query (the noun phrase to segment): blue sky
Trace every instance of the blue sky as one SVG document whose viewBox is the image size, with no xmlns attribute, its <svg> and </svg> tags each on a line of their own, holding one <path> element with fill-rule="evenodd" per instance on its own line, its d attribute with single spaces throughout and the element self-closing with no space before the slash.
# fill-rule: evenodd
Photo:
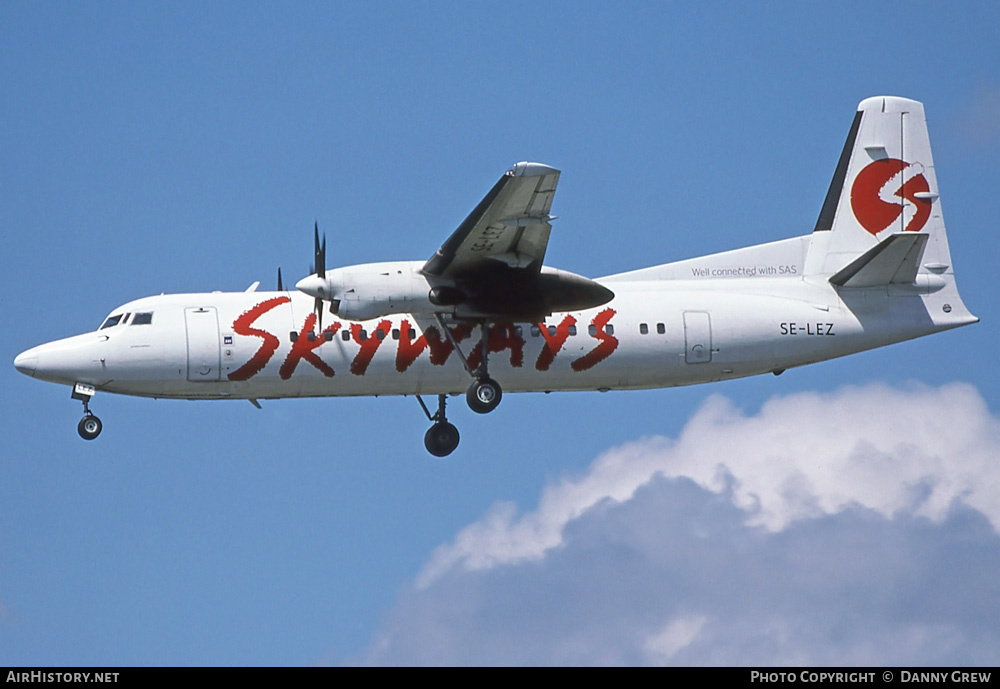
<svg viewBox="0 0 1000 689">
<path fill-rule="evenodd" d="M 813 226 L 858 101 L 870 95 L 900 95 L 924 101 L 954 262 L 965 303 L 983 321 L 973 327 L 787 373 L 706 387 L 629 393 L 510 396 L 487 418 L 454 405 L 463 445 L 446 461 L 430 459 L 421 445 L 427 421 L 413 399 L 275 400 L 259 411 L 247 403 L 155 401 L 99 395 L 92 404 L 106 424 L 100 440 L 85 444 L 74 431 L 81 410 L 68 391 L 0 367 L 0 665 L 455 663 L 994 663 L 1000 650 L 1000 516 L 997 512 L 1000 387 L 990 359 L 998 337 L 993 232 L 1000 137 L 1000 10 L 994 3 L 633 3 L 296 3 L 48 3 L 4 3 L 0 9 L 0 231 L 4 246 L 1 300 L 4 360 L 35 344 L 93 329 L 119 303 L 158 292 L 242 290 L 255 280 L 271 286 L 279 263 L 288 282 L 308 271 L 313 221 L 329 235 L 328 265 L 429 257 L 512 162 L 535 159 L 562 169 L 547 263 L 594 277 L 805 233 Z M 780 428 L 796 451 L 774 443 Z"/>
</svg>

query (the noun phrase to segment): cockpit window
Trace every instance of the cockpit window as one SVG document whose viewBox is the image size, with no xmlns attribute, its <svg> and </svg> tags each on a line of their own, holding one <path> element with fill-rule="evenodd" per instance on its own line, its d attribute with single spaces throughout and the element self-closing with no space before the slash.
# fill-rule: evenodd
<svg viewBox="0 0 1000 689">
<path fill-rule="evenodd" d="M 118 325 L 122 318 L 122 314 L 115 314 L 108 317 L 105 322 L 101 325 L 100 329 L 102 330 L 108 328 Z"/>
<path fill-rule="evenodd" d="M 131 325 L 146 325 L 151 324 L 152 320 L 153 312 L 137 312 L 132 320 Z"/>
</svg>

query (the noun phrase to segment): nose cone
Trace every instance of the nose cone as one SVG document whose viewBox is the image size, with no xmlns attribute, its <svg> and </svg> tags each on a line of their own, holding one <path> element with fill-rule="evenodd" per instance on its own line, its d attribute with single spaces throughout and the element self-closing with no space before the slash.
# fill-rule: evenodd
<svg viewBox="0 0 1000 689">
<path fill-rule="evenodd" d="M 75 382 L 93 383 L 107 378 L 104 368 L 104 359 L 107 351 L 100 347 L 107 338 L 99 338 L 93 332 L 39 345 L 22 353 L 15 358 L 14 364 L 17 370 L 36 379 L 50 382 L 71 384 Z"/>
<path fill-rule="evenodd" d="M 36 349 L 30 349 L 20 354 L 15 358 L 14 363 L 15 368 L 20 372 L 26 375 L 33 377 L 37 369 L 38 361 L 38 357 Z"/>
</svg>

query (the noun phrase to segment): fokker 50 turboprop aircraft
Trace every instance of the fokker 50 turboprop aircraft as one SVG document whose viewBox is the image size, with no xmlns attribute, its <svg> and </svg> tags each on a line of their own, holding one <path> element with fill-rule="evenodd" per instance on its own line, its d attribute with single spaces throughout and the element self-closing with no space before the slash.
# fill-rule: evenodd
<svg viewBox="0 0 1000 689">
<path fill-rule="evenodd" d="M 963 304 L 955 284 L 922 103 L 896 97 L 875 97 L 861 101 L 812 234 L 592 280 L 542 265 L 553 220 L 550 210 L 560 171 L 539 163 L 519 163 L 508 171 L 429 260 L 377 263 L 325 270 L 325 246 L 314 233 L 316 270 L 290 290 L 268 292 L 214 293 L 163 295 L 134 300 L 113 310 L 97 331 L 44 344 L 19 354 L 13 363 L 21 373 L 70 386 L 86 412 L 77 429 L 84 439 L 96 439 L 103 426 L 87 405 L 97 391 L 160 398 L 258 400 L 291 397 L 378 395 L 415 395 L 432 425 L 424 439 L 429 453 L 448 456 L 459 444 L 458 430 L 445 418 L 446 397 L 464 393 L 474 412 L 491 412 L 506 392 L 659 388 L 773 373 L 977 322 Z M 432 415 L 420 395 L 437 395 L 437 411 Z"/>
</svg>

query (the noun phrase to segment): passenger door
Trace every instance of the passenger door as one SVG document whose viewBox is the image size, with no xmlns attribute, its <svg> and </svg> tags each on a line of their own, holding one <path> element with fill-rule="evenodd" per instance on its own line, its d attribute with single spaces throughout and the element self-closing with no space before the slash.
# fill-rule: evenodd
<svg viewBox="0 0 1000 689">
<path fill-rule="evenodd" d="M 185 309 L 188 368 L 187 377 L 190 382 L 219 381 L 221 376 L 220 355 L 220 341 L 217 308 L 213 307 L 190 307 Z"/>
</svg>

